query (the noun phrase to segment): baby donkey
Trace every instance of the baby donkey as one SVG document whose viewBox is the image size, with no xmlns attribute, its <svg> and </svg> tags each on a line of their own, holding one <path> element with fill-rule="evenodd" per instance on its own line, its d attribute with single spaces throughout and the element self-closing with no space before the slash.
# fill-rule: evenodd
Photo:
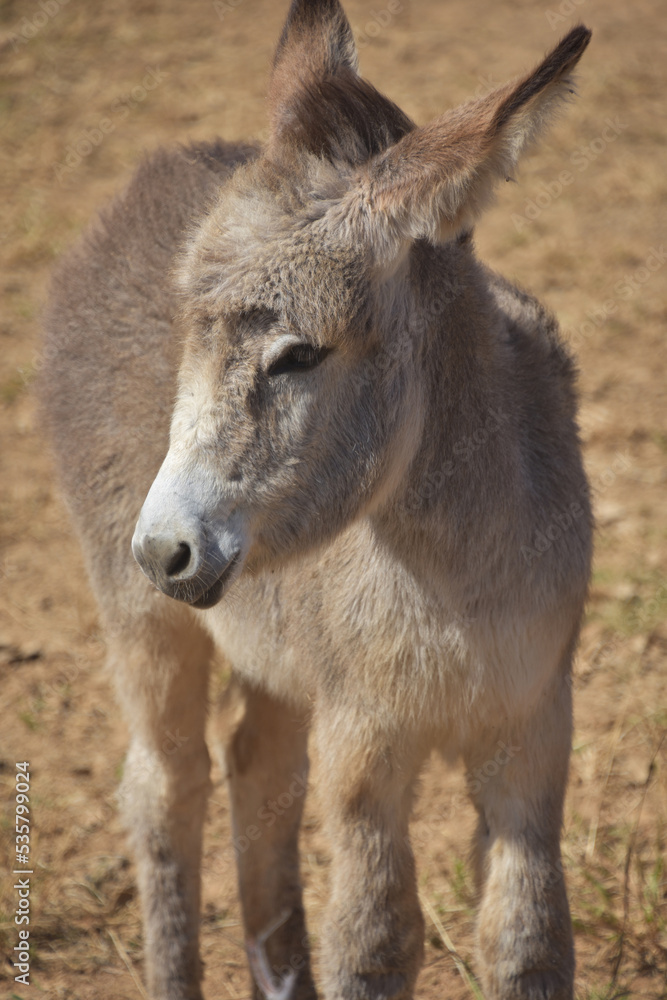
<svg viewBox="0 0 667 1000">
<path fill-rule="evenodd" d="M 332 854 L 331 891 L 321 928 L 321 991 L 328 1000 L 401 1000 L 412 996 L 423 952 L 423 928 L 407 824 L 419 772 L 433 748 L 486 779 L 468 783 L 477 814 L 477 969 L 487 1000 L 564 1000 L 573 996 L 573 943 L 559 844 L 571 735 L 571 665 L 589 576 L 591 521 L 577 429 L 573 363 L 544 307 L 476 260 L 472 224 L 572 89 L 571 73 L 590 39 L 589 30 L 576 26 L 532 73 L 419 127 L 359 75 L 353 36 L 338 0 L 293 0 L 277 50 L 269 90 L 270 133 L 265 146 L 212 142 L 156 152 L 60 266 L 51 294 L 40 388 L 44 416 L 108 636 L 110 669 L 132 735 L 120 794 L 137 861 L 144 917 L 146 977 L 154 1000 L 197 1000 L 202 997 L 199 949 L 200 865 L 209 773 L 205 726 L 209 664 L 215 650 L 227 657 L 245 707 L 227 742 L 226 755 L 243 920 L 255 988 L 271 1000 L 315 997 L 299 876 L 298 837 L 308 765 L 308 732 L 318 753 Z"/>
</svg>

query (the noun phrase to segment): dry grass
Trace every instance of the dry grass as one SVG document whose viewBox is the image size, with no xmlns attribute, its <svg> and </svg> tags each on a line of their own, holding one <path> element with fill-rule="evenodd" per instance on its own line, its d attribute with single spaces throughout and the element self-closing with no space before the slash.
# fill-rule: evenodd
<svg viewBox="0 0 667 1000">
<path fill-rule="evenodd" d="M 141 936 L 138 907 L 113 793 L 122 767 L 124 741 L 102 667 L 103 645 L 79 554 L 57 495 L 37 428 L 29 384 L 39 357 L 39 314 L 52 262 L 102 202 L 120 186 L 146 149 L 187 137 L 262 135 L 267 70 L 285 4 L 246 0 L 218 17 L 212 4 L 117 0 L 115 4 L 67 3 L 25 42 L 11 38 L 37 18 L 39 6 L 6 0 L 0 12 L 0 103 L 2 154 L 0 217 L 3 307 L 0 325 L 0 670 L 4 700 L 0 753 L 2 852 L 14 841 L 10 793 L 16 760 L 30 760 L 33 782 L 32 986 L 20 987 L 3 964 L 8 997 L 140 998 Z M 564 844 L 578 952 L 578 997 L 584 1000 L 667 996 L 667 787 L 667 652 L 666 386 L 664 216 L 666 199 L 664 117 L 666 20 L 659 0 L 583 0 L 572 8 L 595 32 L 582 66 L 578 99 L 478 229 L 480 254 L 539 295 L 557 312 L 580 356 L 585 458 L 595 486 L 599 526 L 594 581 L 575 678 L 576 730 Z M 419 121 L 528 67 L 566 28 L 558 3 L 404 0 L 402 12 L 361 50 L 363 70 Z M 463 780 L 433 761 L 413 827 L 429 931 L 419 996 L 473 997 L 473 896 L 465 849 L 472 818 L 467 808 L 451 809 Z M 209 996 L 246 997 L 248 989 L 233 874 L 226 792 L 216 785 L 206 831 L 203 945 Z M 303 835 L 306 895 L 314 937 L 326 895 L 328 856 L 313 798 Z M 16 942 L 12 878 L 2 875 L 0 941 L 7 956 Z M 106 118 L 114 127 L 68 170 L 67 151 Z M 357 0 L 347 5 L 354 25 L 363 30 L 371 15 Z M 557 196 L 554 183 L 566 169 L 574 176 Z M 137 92 L 150 69 L 152 89 Z M 225 681 L 219 670 L 214 700 Z"/>
</svg>

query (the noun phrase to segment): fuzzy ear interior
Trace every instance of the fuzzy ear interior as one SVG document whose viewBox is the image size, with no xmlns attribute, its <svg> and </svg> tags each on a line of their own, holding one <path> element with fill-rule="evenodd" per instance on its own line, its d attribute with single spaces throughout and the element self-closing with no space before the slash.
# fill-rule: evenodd
<svg viewBox="0 0 667 1000">
<path fill-rule="evenodd" d="M 358 75 L 357 53 L 350 25 L 338 0 L 293 0 L 277 49 L 269 92 L 270 124 L 269 154 L 272 159 L 280 159 L 294 150 L 304 150 L 334 162 L 360 165 L 395 142 L 415 126 L 401 110 Z"/>
<path fill-rule="evenodd" d="M 350 210 L 364 218 L 371 240 L 384 245 L 385 254 L 392 243 L 422 238 L 436 242 L 445 241 L 470 228 L 491 199 L 496 183 L 511 176 L 520 157 L 544 130 L 561 103 L 572 91 L 571 73 L 589 42 L 592 33 L 580 24 L 570 32 L 533 72 L 517 82 L 504 85 L 488 95 L 446 113 L 424 127 L 414 129 L 362 168 L 359 186 L 349 194 L 354 203 Z"/>
</svg>

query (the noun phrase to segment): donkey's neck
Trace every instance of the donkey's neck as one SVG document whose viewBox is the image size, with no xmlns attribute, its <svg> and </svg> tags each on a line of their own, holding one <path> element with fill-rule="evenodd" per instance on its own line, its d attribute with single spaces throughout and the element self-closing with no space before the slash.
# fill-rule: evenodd
<svg viewBox="0 0 667 1000">
<path fill-rule="evenodd" d="M 418 244 L 412 256 L 410 278 L 414 297 L 420 304 L 414 335 L 421 338 L 416 354 L 417 373 L 424 388 L 424 417 L 421 441 L 407 473 L 393 496 L 372 518 L 378 534 L 406 564 L 450 571 L 469 558 L 471 537 L 475 538 L 475 549 L 491 557 L 499 537 L 509 526 L 515 501 L 520 504 L 521 468 L 515 419 L 502 375 L 504 359 L 498 332 L 503 320 L 488 286 L 487 274 L 474 256 L 471 246 L 452 243 L 439 249 Z"/>
</svg>

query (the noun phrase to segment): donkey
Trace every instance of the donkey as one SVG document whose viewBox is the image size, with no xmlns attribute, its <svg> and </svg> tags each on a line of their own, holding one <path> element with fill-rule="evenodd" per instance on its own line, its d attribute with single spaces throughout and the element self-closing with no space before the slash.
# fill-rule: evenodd
<svg viewBox="0 0 667 1000">
<path fill-rule="evenodd" d="M 204 735 L 209 664 L 214 650 L 224 654 L 243 693 L 244 714 L 226 740 L 225 757 L 233 815 L 241 905 L 255 993 L 273 1000 L 315 997 L 299 874 L 298 833 L 308 766 L 308 733 L 321 761 L 332 850 L 331 892 L 321 934 L 321 991 L 330 1000 L 399 1000 L 412 996 L 423 952 L 423 929 L 407 823 L 420 770 L 432 750 L 494 775 L 469 787 L 477 814 L 477 970 L 488 1000 L 564 1000 L 573 994 L 573 941 L 559 843 L 571 737 L 571 664 L 588 584 L 592 519 L 577 430 L 574 365 L 544 307 L 477 261 L 470 233 L 483 208 L 572 89 L 571 73 L 591 37 L 584 26 L 575 27 L 531 74 L 419 127 L 359 75 L 352 31 L 337 0 L 293 0 L 277 49 L 269 90 L 270 134 L 264 147 L 216 142 L 156 152 L 61 265 L 51 291 L 40 395 L 60 473 L 108 635 L 110 666 L 131 736 L 120 795 L 137 860 L 144 919 L 146 982 L 154 1000 L 202 998 L 198 938 L 202 829 L 209 786 L 209 755 Z M 291 806 L 267 813 L 268 801 L 290 794 Z M 510 750 L 494 768 L 499 742 Z"/>
</svg>

